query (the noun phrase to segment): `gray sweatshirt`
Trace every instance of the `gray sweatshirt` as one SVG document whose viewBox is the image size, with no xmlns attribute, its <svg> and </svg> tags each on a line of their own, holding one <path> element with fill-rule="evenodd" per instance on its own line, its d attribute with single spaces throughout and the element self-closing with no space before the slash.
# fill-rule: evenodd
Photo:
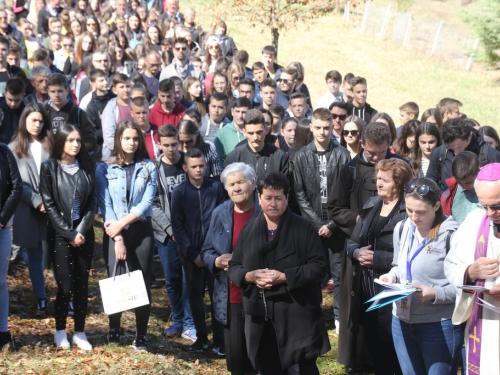
<svg viewBox="0 0 500 375">
<path fill-rule="evenodd" d="M 431 323 L 451 319 L 454 310 L 456 297 L 454 288 L 447 279 L 444 272 L 444 261 L 447 254 L 446 243 L 446 231 L 452 231 L 452 237 L 459 224 L 450 216 L 441 225 L 436 240 L 427 240 L 423 249 L 412 261 L 411 267 L 412 285 L 427 285 L 433 287 L 436 293 L 436 299 L 422 303 L 412 294 L 409 321 L 398 314 L 394 303 L 393 314 L 407 323 Z M 395 226 L 393 239 L 394 247 L 394 256 L 392 272 L 396 274 L 399 282 L 405 283 L 406 279 L 407 258 L 408 248 L 411 247 L 411 255 L 419 245 L 415 239 L 412 242 L 412 225 L 410 219 L 406 219 Z M 400 240 L 400 227 L 403 223 L 404 225 Z"/>
</svg>

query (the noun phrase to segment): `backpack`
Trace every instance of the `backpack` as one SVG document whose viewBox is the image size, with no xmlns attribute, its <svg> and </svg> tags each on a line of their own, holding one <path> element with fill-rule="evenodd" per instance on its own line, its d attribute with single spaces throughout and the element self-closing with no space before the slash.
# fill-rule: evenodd
<svg viewBox="0 0 500 375">
<path fill-rule="evenodd" d="M 446 249 L 446 253 L 447 255 L 450 249 L 451 235 L 456 230 L 447 230 L 445 235 Z M 402 232 L 403 234 L 403 228 L 405 224 L 408 219 L 408 217 L 401 222 L 401 224 L 399 230 L 399 240 L 401 243 Z"/>
<path fill-rule="evenodd" d="M 439 183 L 440 185 L 441 179 L 441 175 L 442 169 L 445 163 L 448 151 L 448 149 L 445 144 L 440 150 L 438 159 L 437 164 L 437 170 L 438 174 L 437 174 Z M 485 142 L 480 146 L 479 155 L 478 155 L 480 163 L 480 167 L 482 167 L 488 164 L 488 159 L 489 143 Z"/>
</svg>

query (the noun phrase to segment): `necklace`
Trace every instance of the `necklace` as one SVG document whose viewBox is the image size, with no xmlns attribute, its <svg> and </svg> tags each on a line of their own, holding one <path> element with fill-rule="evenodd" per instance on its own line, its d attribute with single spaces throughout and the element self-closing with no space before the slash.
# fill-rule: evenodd
<svg viewBox="0 0 500 375">
<path fill-rule="evenodd" d="M 387 214 L 391 212 L 395 205 L 399 200 L 399 198 L 396 199 L 388 203 L 385 203 L 384 201 L 381 211 L 381 215 L 383 215 Z"/>
</svg>

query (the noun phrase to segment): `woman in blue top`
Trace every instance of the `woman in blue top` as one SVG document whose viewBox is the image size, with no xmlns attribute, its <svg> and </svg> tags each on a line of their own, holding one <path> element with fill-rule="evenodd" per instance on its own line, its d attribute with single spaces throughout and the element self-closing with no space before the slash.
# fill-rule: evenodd
<svg viewBox="0 0 500 375">
<path fill-rule="evenodd" d="M 396 302 L 393 308 L 392 332 L 397 355 L 403 374 L 408 375 L 430 374 L 428 375 L 457 374 L 463 340 L 461 325 L 453 325 L 451 319 L 455 305 L 455 290 L 446 277 L 444 270 L 444 261 L 450 245 L 452 236 L 459 225 L 453 218 L 444 216 L 440 201 L 440 193 L 438 185 L 431 179 L 419 177 L 406 184 L 404 190 L 404 194 L 408 218 L 397 224 L 393 232 L 394 254 L 393 267 L 390 272 L 380 277 L 383 281 L 391 283 L 407 283 L 420 290 L 407 298 Z"/>
<path fill-rule="evenodd" d="M 152 214 L 152 205 L 155 194 L 157 176 L 154 164 L 148 159 L 148 155 L 141 131 L 137 124 L 126 119 L 118 125 L 115 136 L 114 149 L 110 159 L 98 165 L 96 175 L 99 206 L 103 215 L 106 234 L 110 237 L 108 259 L 108 274 L 113 271 L 116 262 L 127 261 L 130 271 L 141 270 L 143 275 L 150 302 L 151 298 L 150 284 L 152 268 L 154 240 L 151 218 Z M 135 308 L 137 333 L 132 345 L 136 350 L 147 351 L 147 345 L 146 336 L 151 304 Z M 109 344 L 120 344 L 120 325 L 121 313 L 109 315 L 110 328 L 108 338 Z M 117 275 L 125 272 L 125 264 L 121 263 L 117 268 Z"/>
</svg>

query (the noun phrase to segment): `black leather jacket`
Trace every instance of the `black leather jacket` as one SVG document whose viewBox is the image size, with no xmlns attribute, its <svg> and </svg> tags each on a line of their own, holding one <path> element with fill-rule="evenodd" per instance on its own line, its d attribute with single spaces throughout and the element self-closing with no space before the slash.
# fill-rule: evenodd
<svg viewBox="0 0 500 375">
<path fill-rule="evenodd" d="M 69 242 L 74 240 L 78 232 L 85 235 L 92 225 L 97 206 L 97 197 L 95 189 L 95 180 L 93 175 L 87 173 L 81 169 L 74 175 L 63 172 L 57 160 L 53 159 L 49 159 L 42 163 L 40 175 L 40 191 L 50 223 L 57 232 Z M 77 228 L 73 228 L 72 213 L 74 196 L 77 188 L 80 194 L 80 222 Z"/>
<path fill-rule="evenodd" d="M 0 143 L 0 222 L 4 227 L 8 222 L 14 213 L 21 199 L 23 188 L 23 183 L 19 173 L 15 158 L 10 149 L 4 144 Z"/>
</svg>

